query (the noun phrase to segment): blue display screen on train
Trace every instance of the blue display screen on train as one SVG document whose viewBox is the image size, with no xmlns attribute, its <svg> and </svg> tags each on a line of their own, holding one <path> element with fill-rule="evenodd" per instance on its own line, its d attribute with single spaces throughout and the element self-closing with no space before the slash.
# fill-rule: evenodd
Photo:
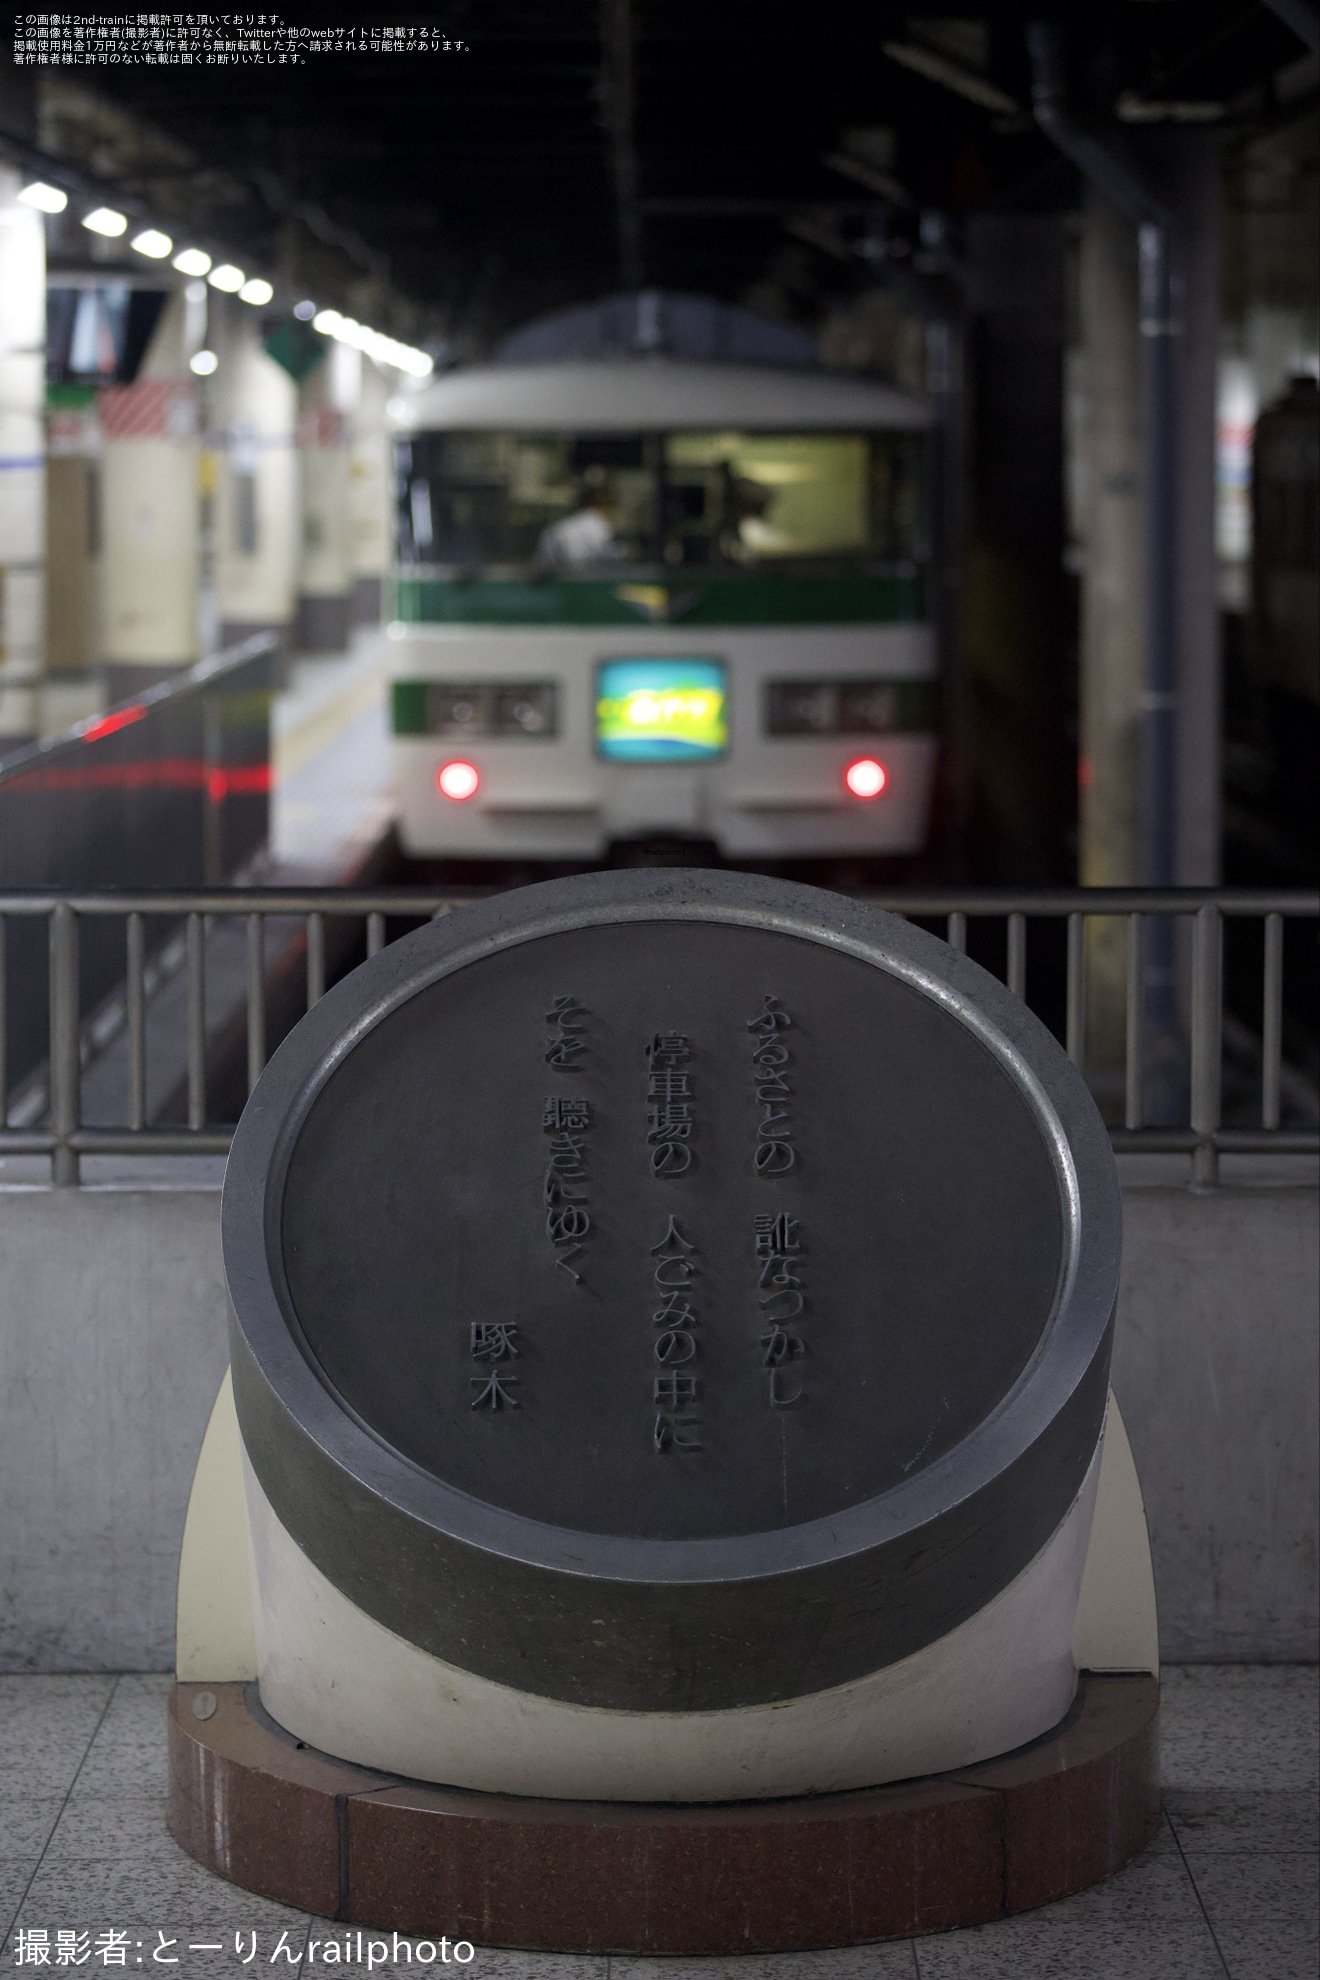
<svg viewBox="0 0 1320 1980">
<path fill-rule="evenodd" d="M 723 755 L 728 743 L 726 668 L 714 659 L 614 659 L 600 664 L 597 675 L 596 736 L 598 754 L 608 760 L 635 762 L 706 761 Z"/>
</svg>

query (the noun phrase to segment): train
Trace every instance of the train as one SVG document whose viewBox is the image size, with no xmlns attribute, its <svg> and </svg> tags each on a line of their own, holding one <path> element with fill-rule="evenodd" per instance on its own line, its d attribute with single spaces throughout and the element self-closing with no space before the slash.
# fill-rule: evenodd
<svg viewBox="0 0 1320 1980">
<path fill-rule="evenodd" d="M 920 396 L 855 376 L 722 359 L 614 354 L 593 358 L 475 365 L 443 373 L 393 405 L 397 554 L 386 640 L 393 774 L 402 849 L 409 857 L 596 862 L 631 842 L 699 841 L 730 861 L 918 853 L 927 838 L 938 747 L 938 664 L 931 515 L 933 411 Z"/>
</svg>

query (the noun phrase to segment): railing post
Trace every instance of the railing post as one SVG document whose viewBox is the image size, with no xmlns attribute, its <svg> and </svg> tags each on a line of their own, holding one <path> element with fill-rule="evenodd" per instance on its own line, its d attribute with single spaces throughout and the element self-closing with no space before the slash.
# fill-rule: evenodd
<svg viewBox="0 0 1320 1980">
<path fill-rule="evenodd" d="M 1144 918 L 1139 912 L 1127 915 L 1126 967 L 1125 1126 L 1128 1130 L 1140 1129 L 1144 1119 L 1144 995 L 1143 972 Z"/>
<path fill-rule="evenodd" d="M 1026 985 L 1026 914 L 1020 911 L 1013 911 L 1008 915 L 1007 928 L 1007 969 L 1006 982 L 1010 993 L 1025 1001 Z"/>
<path fill-rule="evenodd" d="M 190 912 L 186 921 L 187 1124 L 190 1130 L 201 1130 L 206 1124 L 206 1063 L 205 974 L 205 921 L 201 912 Z"/>
<path fill-rule="evenodd" d="M 80 1179 L 80 1156 L 70 1143 L 80 1123 L 80 1038 L 78 924 L 72 907 L 66 902 L 58 902 L 52 912 L 49 937 L 50 1079 L 50 1120 L 57 1144 L 52 1152 L 52 1182 L 57 1186 L 76 1186 Z"/>
<path fill-rule="evenodd" d="M 1066 1052 L 1075 1065 L 1080 1069 L 1084 1063 L 1086 1020 L 1085 934 L 1085 914 L 1073 911 L 1067 918 L 1065 1040 Z"/>
<path fill-rule="evenodd" d="M 247 1080 L 249 1094 L 254 1089 L 264 1067 L 266 1058 L 264 939 L 264 917 L 259 913 L 249 913 L 246 919 L 247 945 Z"/>
<path fill-rule="evenodd" d="M 125 988 L 128 1072 L 128 1124 L 131 1130 L 141 1130 L 146 1122 L 145 1003 L 145 947 L 143 914 L 132 911 L 127 917 L 126 934 L 126 967 Z"/>
<path fill-rule="evenodd" d="M 1283 993 L 1283 916 L 1273 913 L 1266 916 L 1264 926 L 1262 1055 L 1262 1127 L 1267 1130 L 1278 1130 L 1281 1118 L 1282 999 Z"/>
<path fill-rule="evenodd" d="M 1214 1138 L 1220 1126 L 1222 1083 L 1222 923 L 1219 909 L 1209 904 L 1198 909 L 1194 923 L 1191 1028 L 1191 1126 L 1198 1138 L 1192 1157 L 1192 1186 L 1210 1188 L 1218 1182 L 1218 1153 Z"/>
<path fill-rule="evenodd" d="M 0 1129 L 6 1127 L 8 1118 L 7 1013 L 7 985 L 6 924 L 4 915 L 0 915 Z"/>
<path fill-rule="evenodd" d="M 325 914 L 315 910 L 306 916 L 307 962 L 307 1006 L 309 1010 L 325 994 Z"/>
</svg>

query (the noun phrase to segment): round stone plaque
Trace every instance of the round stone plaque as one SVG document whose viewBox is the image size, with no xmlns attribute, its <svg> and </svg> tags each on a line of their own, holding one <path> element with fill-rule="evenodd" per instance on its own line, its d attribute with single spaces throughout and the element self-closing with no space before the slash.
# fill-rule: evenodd
<svg viewBox="0 0 1320 1980">
<path fill-rule="evenodd" d="M 534 1693 L 631 1710 L 701 1710 L 796 1696 L 865 1674 L 925 1646 L 984 1605 L 1039 1552 L 1073 1500 L 1100 1434 L 1119 1253 L 1118 1195 L 1109 1143 L 1082 1082 L 1048 1033 L 992 978 L 933 938 L 858 902 L 758 877 L 669 871 L 598 875 L 521 890 L 461 911 L 392 946 L 323 998 L 272 1060 L 239 1126 L 225 1191 L 225 1248 L 236 1317 L 234 1380 L 245 1444 L 275 1512 L 320 1569 L 376 1620 L 442 1659 Z"/>
</svg>

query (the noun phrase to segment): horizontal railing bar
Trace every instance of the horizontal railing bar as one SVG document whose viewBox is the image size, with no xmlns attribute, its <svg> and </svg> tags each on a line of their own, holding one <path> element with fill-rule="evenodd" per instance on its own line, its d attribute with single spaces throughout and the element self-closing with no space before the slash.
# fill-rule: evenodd
<svg viewBox="0 0 1320 1980">
<path fill-rule="evenodd" d="M 1287 918 L 1320 917 L 1320 890 L 1054 888 L 867 892 L 853 897 L 911 919 L 930 918 L 957 947 L 965 947 L 970 921 L 1007 918 L 1009 987 L 1024 992 L 1028 926 L 1033 918 L 1067 919 L 1069 940 L 1069 1047 L 1080 1058 L 1084 1023 L 1082 927 L 1088 918 L 1129 918 L 1129 971 L 1134 961 L 1133 937 L 1151 916 L 1200 917 L 1202 964 L 1194 1058 L 1200 1075 L 1192 1127 L 1116 1126 L 1109 1131 L 1115 1151 L 1189 1154 L 1197 1173 L 1212 1182 L 1216 1154 L 1320 1154 L 1320 1129 L 1279 1127 L 1269 1058 L 1279 1055 L 1284 956 L 1283 923 Z M 68 952 L 60 977 L 64 1033 L 76 1015 L 76 938 L 80 917 L 121 917 L 128 936 L 128 973 L 140 1001 L 145 991 L 142 917 L 186 921 L 191 934 L 188 1044 L 189 1126 L 143 1126 L 143 1036 L 130 1051 L 130 1125 L 92 1128 L 78 1123 L 77 1075 L 66 1036 L 61 1078 L 52 1080 L 50 1128 L 0 1126 L 0 1153 L 53 1156 L 54 1181 L 76 1182 L 80 1155 L 226 1155 L 234 1130 L 205 1122 L 205 1023 L 202 940 L 207 918 L 247 919 L 249 1083 L 265 1057 L 264 1024 L 254 1020 L 252 999 L 262 991 L 260 926 L 267 918 L 305 919 L 309 1001 L 324 991 L 323 918 L 366 919 L 368 954 L 380 953 L 388 919 L 427 921 L 495 897 L 503 888 L 464 889 L 287 887 L 215 887 L 92 893 L 26 890 L 0 894 L 0 916 L 48 917 Z M 1222 1128 L 1218 1119 L 1218 1030 L 1223 994 L 1217 948 L 1206 947 L 1206 928 L 1219 929 L 1221 917 L 1262 920 L 1267 941 L 1262 1125 L 1250 1128 Z M 1132 1090 L 1142 1074 L 1140 1040 L 1129 1037 L 1126 1110 L 1128 1121 L 1141 1118 Z M 1128 983 L 1129 1031 L 1137 1007 Z"/>
<path fill-rule="evenodd" d="M 436 913 L 463 907 L 501 891 L 493 888 L 487 895 L 460 897 L 407 890 L 369 894 L 337 888 L 302 890 L 231 888 L 175 892 L 14 894 L 0 895 L 0 913 L 49 915 L 58 904 L 69 905 L 77 914 L 89 916 L 123 915 L 132 912 L 173 918 L 187 914 L 292 916 L 318 912 L 360 916 L 375 912 L 402 917 L 428 918 Z"/>
<path fill-rule="evenodd" d="M 373 889 L 234 887 L 186 891 L 82 892 L 18 891 L 0 894 L 0 913 L 43 914 L 64 903 L 84 915 L 147 914 L 303 914 L 318 912 L 361 916 L 369 914 L 427 917 L 497 896 L 503 889 L 494 888 L 458 893 L 407 888 Z M 1173 915 L 1195 914 L 1202 906 L 1215 906 L 1224 916 L 1259 918 L 1271 913 L 1291 917 L 1320 917 L 1320 890 L 1094 889 L 861 892 L 850 897 L 910 917 L 938 917 L 956 913 L 982 918 L 1008 914 L 1113 916 L 1136 912 Z"/>
<path fill-rule="evenodd" d="M 1273 1152 L 1320 1153 L 1320 1129 L 1272 1129 L 1252 1128 L 1248 1129 L 1221 1129 L 1216 1131 L 1212 1138 L 1214 1146 L 1222 1152 Z"/>
<path fill-rule="evenodd" d="M 1320 891 L 1288 890 L 1141 889 L 1088 888 L 1023 891 L 988 889 L 968 893 L 859 891 L 852 898 L 911 917 L 934 917 L 956 911 L 981 918 L 1016 913 L 1061 917 L 1073 912 L 1094 916 L 1117 916 L 1135 912 L 1175 915 L 1192 914 L 1209 904 L 1225 915 L 1256 917 L 1269 913 L 1303 917 L 1320 915 Z"/>
<path fill-rule="evenodd" d="M 84 1154 L 228 1154 L 234 1131 L 230 1128 L 175 1129 L 155 1128 L 127 1130 L 82 1128 L 69 1137 L 71 1147 Z"/>
<path fill-rule="evenodd" d="M 1115 1152 L 1166 1152 L 1189 1153 L 1202 1146 L 1211 1146 L 1224 1153 L 1245 1153 L 1268 1152 L 1320 1154 L 1320 1129 L 1220 1129 L 1209 1135 L 1198 1135 L 1194 1129 L 1154 1128 L 1132 1129 L 1113 1127 L 1108 1130 Z"/>
<path fill-rule="evenodd" d="M 1115 1127 L 1108 1130 L 1115 1152 L 1190 1153 L 1207 1138 L 1222 1153 L 1288 1153 L 1320 1155 L 1320 1129 L 1221 1129 L 1210 1137 L 1201 1137 L 1189 1129 L 1163 1128 L 1130 1129 Z M 83 1128 L 69 1137 L 69 1145 L 81 1153 L 225 1154 L 230 1149 L 232 1129 L 197 1130 L 158 1128 L 124 1130 Z M 56 1136 L 48 1131 L 0 1129 L 0 1154 L 49 1154 L 56 1144 Z"/>
</svg>

